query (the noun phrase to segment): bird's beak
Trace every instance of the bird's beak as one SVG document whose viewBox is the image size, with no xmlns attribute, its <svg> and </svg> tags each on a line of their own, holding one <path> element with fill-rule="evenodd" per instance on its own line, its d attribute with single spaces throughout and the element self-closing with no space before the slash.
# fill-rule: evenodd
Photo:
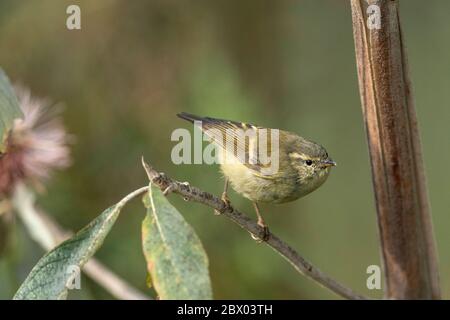
<svg viewBox="0 0 450 320">
<path fill-rule="evenodd" d="M 330 159 L 325 159 L 327 160 L 322 161 L 322 165 L 325 167 L 337 166 L 337 163 Z"/>
</svg>

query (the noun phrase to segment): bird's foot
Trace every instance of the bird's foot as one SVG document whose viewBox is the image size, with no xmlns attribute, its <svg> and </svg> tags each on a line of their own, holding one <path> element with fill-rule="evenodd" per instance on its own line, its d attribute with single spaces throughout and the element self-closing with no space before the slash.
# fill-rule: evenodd
<svg viewBox="0 0 450 320">
<path fill-rule="evenodd" d="M 223 213 L 228 210 L 232 209 L 231 203 L 227 195 L 228 194 L 224 192 L 223 194 L 222 192 L 221 200 L 223 204 L 222 209 L 220 210 L 214 210 L 215 214 L 215 215 L 219 215 Z"/>
<path fill-rule="evenodd" d="M 260 231 L 258 235 L 251 233 L 252 238 L 257 242 L 260 243 L 268 241 L 270 237 L 270 231 L 268 227 L 265 223 L 258 221 L 258 226 L 260 227 Z"/>
</svg>

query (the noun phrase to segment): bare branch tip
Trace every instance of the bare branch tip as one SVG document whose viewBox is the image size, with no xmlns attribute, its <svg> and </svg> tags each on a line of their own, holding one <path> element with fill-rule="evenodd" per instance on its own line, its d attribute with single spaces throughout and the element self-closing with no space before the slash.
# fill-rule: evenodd
<svg viewBox="0 0 450 320">
<path fill-rule="evenodd" d="M 145 161 L 144 156 L 141 156 L 141 162 L 144 169 L 145 170 L 148 177 L 151 182 L 155 179 L 155 177 L 159 175 L 157 172 L 155 175 L 155 171 L 152 166 L 151 166 L 146 162 Z"/>
<path fill-rule="evenodd" d="M 141 161 L 142 165 L 147 172 L 147 169 L 149 169 L 149 165 L 147 164 L 143 155 L 141 157 Z"/>
</svg>

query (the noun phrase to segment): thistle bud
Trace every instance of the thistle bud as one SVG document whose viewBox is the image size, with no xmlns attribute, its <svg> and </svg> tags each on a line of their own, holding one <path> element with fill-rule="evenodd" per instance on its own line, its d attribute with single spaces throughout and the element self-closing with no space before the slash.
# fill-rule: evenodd
<svg viewBox="0 0 450 320">
<path fill-rule="evenodd" d="M 23 181 L 37 183 L 42 185 L 50 176 L 53 170 L 66 168 L 70 163 L 70 151 L 68 145 L 70 137 L 66 132 L 63 125 L 61 117 L 56 113 L 54 108 L 46 100 L 42 99 L 33 98 L 28 90 L 21 88 L 16 88 L 16 92 L 20 106 L 24 115 L 24 119 L 16 119 L 8 137 L 6 152 L 0 155 L 0 197 L 7 196 L 10 194 L 16 184 Z"/>
</svg>

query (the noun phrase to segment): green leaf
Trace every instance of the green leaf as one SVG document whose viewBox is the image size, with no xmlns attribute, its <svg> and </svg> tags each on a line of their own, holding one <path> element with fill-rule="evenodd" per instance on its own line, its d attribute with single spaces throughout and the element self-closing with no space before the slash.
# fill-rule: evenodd
<svg viewBox="0 0 450 320">
<path fill-rule="evenodd" d="M 149 272 L 155 289 L 161 299 L 212 299 L 212 293 L 209 275 L 207 256 L 198 237 L 190 225 L 185 221 L 183 217 L 169 202 L 158 187 L 151 187 L 144 197 L 144 204 L 148 210 L 142 226 L 143 248 Z"/>
<path fill-rule="evenodd" d="M 0 67 L 0 153 L 3 153 L 6 149 L 6 145 L 8 134 L 11 129 L 13 125 L 14 119 L 19 118 L 23 118 L 23 114 L 21 110 L 16 96 L 12 88 L 8 78 L 2 69 Z"/>
<path fill-rule="evenodd" d="M 95 253 L 101 246 L 106 236 L 111 229 L 124 205 L 136 195 L 142 193 L 142 188 L 128 195 L 117 204 L 107 209 L 100 215 L 71 238 L 62 243 L 58 246 L 42 257 L 32 270 L 24 282 L 16 293 L 14 299 L 22 300 L 49 299 L 65 299 L 68 292 L 67 284 L 71 284 L 74 276 L 73 271 L 76 267 L 81 268 Z"/>
</svg>

